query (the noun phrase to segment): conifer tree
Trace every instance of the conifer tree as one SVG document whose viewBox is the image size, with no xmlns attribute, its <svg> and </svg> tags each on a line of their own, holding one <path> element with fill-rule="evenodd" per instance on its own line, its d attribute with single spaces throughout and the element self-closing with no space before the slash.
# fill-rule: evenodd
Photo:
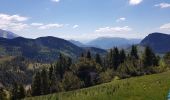
<svg viewBox="0 0 170 100">
<path fill-rule="evenodd" d="M 87 58 L 90 60 L 92 58 L 91 55 L 90 51 L 88 51 L 86 57 Z"/>
<path fill-rule="evenodd" d="M 11 93 L 11 99 L 13 100 L 17 100 L 18 98 L 18 84 L 15 82 L 14 82 Z"/>
<path fill-rule="evenodd" d="M 31 85 L 32 89 L 32 94 L 33 96 L 37 96 L 41 95 L 41 77 L 40 72 L 37 72 L 34 77 L 33 80 L 32 87 Z"/>
<path fill-rule="evenodd" d="M 137 47 L 138 46 L 132 45 L 131 52 L 130 53 L 131 57 L 135 59 L 139 59 Z"/>
<path fill-rule="evenodd" d="M 21 84 L 19 84 L 18 87 L 18 99 L 21 99 L 25 97 L 26 95 L 25 89 L 23 85 Z"/>
<path fill-rule="evenodd" d="M 123 48 L 120 52 L 120 63 L 123 63 L 125 61 L 126 57 L 126 55 L 124 50 Z"/>
<path fill-rule="evenodd" d="M 145 67 L 154 66 L 158 66 L 159 64 L 159 60 L 157 56 L 156 58 L 156 56 L 152 50 L 148 47 L 146 47 L 144 54 L 143 62 L 144 66 Z"/>
<path fill-rule="evenodd" d="M 81 53 L 81 57 L 84 57 L 84 53 Z"/>
<path fill-rule="evenodd" d="M 11 93 L 11 99 L 14 100 L 19 100 L 25 97 L 26 93 L 23 85 L 21 84 L 17 84 L 19 83 L 14 82 L 13 87 Z"/>
<path fill-rule="evenodd" d="M 49 80 L 47 71 L 44 67 L 41 72 L 41 94 L 44 95 L 49 93 Z"/>
<path fill-rule="evenodd" d="M 52 77 L 52 75 L 54 71 L 54 70 L 52 63 L 49 69 L 49 76 L 48 74 L 50 81 Z"/>
<path fill-rule="evenodd" d="M 112 58 L 113 62 L 113 65 L 115 70 L 117 70 L 118 67 L 120 63 L 120 56 L 119 51 L 117 47 L 115 47 L 113 51 L 113 60 Z"/>
<path fill-rule="evenodd" d="M 59 57 L 58 61 L 57 62 L 55 68 L 56 72 L 57 73 L 55 74 L 60 76 L 60 79 L 62 79 L 65 71 L 69 69 L 68 63 L 66 57 L 64 55 L 60 54 Z"/>
<path fill-rule="evenodd" d="M 60 90 L 60 85 L 59 81 L 58 81 L 54 70 L 52 73 L 52 75 L 50 81 L 49 85 L 50 83 L 50 93 L 59 92 Z"/>
<path fill-rule="evenodd" d="M 101 65 L 102 65 L 102 61 L 100 56 L 97 52 L 95 60 L 96 62 L 97 63 Z"/>
</svg>

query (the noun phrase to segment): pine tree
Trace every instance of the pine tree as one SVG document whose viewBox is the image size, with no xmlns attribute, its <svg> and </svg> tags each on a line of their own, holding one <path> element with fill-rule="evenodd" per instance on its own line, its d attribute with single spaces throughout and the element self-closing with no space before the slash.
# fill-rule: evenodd
<svg viewBox="0 0 170 100">
<path fill-rule="evenodd" d="M 120 56 L 118 48 L 115 47 L 113 51 L 113 60 L 112 58 L 113 62 L 113 65 L 115 70 L 117 70 L 118 67 L 120 63 Z"/>
<path fill-rule="evenodd" d="M 44 95 L 48 94 L 49 92 L 49 80 L 47 71 L 44 67 L 41 72 L 41 94 Z"/>
<path fill-rule="evenodd" d="M 137 47 L 138 46 L 132 45 L 132 48 L 130 54 L 133 59 L 139 59 Z"/>
<path fill-rule="evenodd" d="M 96 62 L 97 63 L 101 65 L 102 65 L 102 61 L 100 56 L 97 52 L 95 60 Z"/>
<path fill-rule="evenodd" d="M 123 63 L 125 61 L 126 57 L 125 51 L 122 49 L 120 52 L 120 63 Z"/>
<path fill-rule="evenodd" d="M 17 100 L 18 98 L 18 84 L 15 82 L 14 82 L 11 93 L 11 99 L 13 100 Z"/>
<path fill-rule="evenodd" d="M 68 56 L 67 63 L 67 69 L 66 69 L 67 71 L 72 64 L 72 59 L 69 57 Z"/>
<path fill-rule="evenodd" d="M 18 98 L 21 99 L 25 97 L 26 95 L 26 93 L 23 85 L 21 84 L 19 84 L 18 87 Z"/>
<path fill-rule="evenodd" d="M 81 57 L 83 58 L 84 57 L 84 53 L 81 53 Z"/>
<path fill-rule="evenodd" d="M 25 97 L 26 93 L 23 85 L 21 84 L 17 84 L 19 83 L 14 82 L 13 87 L 11 93 L 11 99 L 14 100 L 19 100 Z"/>
<path fill-rule="evenodd" d="M 156 56 L 152 50 L 148 47 L 146 47 L 144 54 L 143 62 L 144 66 L 145 67 L 154 66 L 158 66 L 159 64 L 159 60 L 157 56 L 156 58 Z"/>
<path fill-rule="evenodd" d="M 60 77 L 60 79 L 62 79 L 65 71 L 69 69 L 71 62 L 72 64 L 71 58 L 68 64 L 68 59 L 67 61 L 68 57 L 67 59 L 64 55 L 60 54 L 59 57 L 59 58 L 57 62 L 55 67 L 56 75 L 59 75 Z"/>
<path fill-rule="evenodd" d="M 92 58 L 91 55 L 90 51 L 88 51 L 86 57 L 87 58 L 90 60 Z"/>
<path fill-rule="evenodd" d="M 33 96 L 37 96 L 41 95 L 41 77 L 40 72 L 37 72 L 34 77 L 33 80 L 32 87 L 31 85 L 32 89 L 32 94 Z"/>
<path fill-rule="evenodd" d="M 50 93 L 58 92 L 62 89 L 60 89 L 60 85 L 59 81 L 58 81 L 54 70 L 52 73 L 52 75 L 50 81 Z"/>
<path fill-rule="evenodd" d="M 48 75 L 50 80 L 51 80 L 54 69 L 52 63 L 49 69 L 49 75 Z"/>
</svg>

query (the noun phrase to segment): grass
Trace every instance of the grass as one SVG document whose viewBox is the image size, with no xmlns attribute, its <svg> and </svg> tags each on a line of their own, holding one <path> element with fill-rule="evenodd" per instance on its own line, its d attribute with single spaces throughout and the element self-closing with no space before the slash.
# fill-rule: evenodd
<svg viewBox="0 0 170 100">
<path fill-rule="evenodd" d="M 67 92 L 65 92 L 54 94 L 44 96 L 28 98 L 24 99 L 26 100 L 167 100 L 167 96 L 170 88 L 170 72 L 166 72 L 159 74 L 149 75 L 138 77 L 131 78 L 122 80 L 115 80 L 109 83 L 104 84 L 88 88 L 78 90 Z"/>
</svg>

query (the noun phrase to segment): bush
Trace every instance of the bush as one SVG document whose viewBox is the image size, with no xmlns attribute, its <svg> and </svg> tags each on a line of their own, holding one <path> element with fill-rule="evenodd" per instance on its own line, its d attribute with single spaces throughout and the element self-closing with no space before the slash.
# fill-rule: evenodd
<svg viewBox="0 0 170 100">
<path fill-rule="evenodd" d="M 110 82 L 112 79 L 114 75 L 113 74 L 113 69 L 107 69 L 107 70 L 101 73 L 100 72 L 99 78 L 100 76 L 99 82 L 102 83 Z"/>
<path fill-rule="evenodd" d="M 132 61 L 134 60 L 126 60 L 125 62 L 121 64 L 118 68 L 119 76 L 122 78 L 127 78 L 133 76 L 137 76 L 138 75 L 138 71 L 136 70 L 138 70 L 136 64 Z"/>
<path fill-rule="evenodd" d="M 83 88 L 83 82 L 75 75 L 71 72 L 65 72 L 62 82 L 63 88 L 67 91 L 68 91 L 81 88 L 82 86 Z"/>
</svg>

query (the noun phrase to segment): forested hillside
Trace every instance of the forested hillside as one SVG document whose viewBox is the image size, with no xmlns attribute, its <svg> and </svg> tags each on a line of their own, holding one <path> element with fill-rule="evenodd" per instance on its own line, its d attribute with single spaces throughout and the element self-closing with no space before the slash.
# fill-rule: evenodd
<svg viewBox="0 0 170 100">
<path fill-rule="evenodd" d="M 54 63 L 48 64 L 42 64 L 35 61 L 31 61 L 22 57 L 13 58 L 10 62 L 2 63 L 0 68 L 1 77 L 2 75 L 1 83 L 3 91 L 8 91 L 10 95 L 9 97 L 13 99 L 20 99 L 25 97 L 45 95 L 49 94 L 75 90 L 77 89 L 86 88 L 104 83 L 110 82 L 114 79 L 120 79 L 120 80 L 128 78 L 146 75 L 165 72 L 169 70 L 170 53 L 167 53 L 162 59 L 158 56 L 148 47 L 146 47 L 142 55 L 138 54 L 137 46 L 133 45 L 131 48 L 130 53 L 126 53 L 124 49 L 120 50 L 116 48 L 111 49 L 106 55 L 107 56 L 102 56 L 98 53 L 93 57 L 90 51 L 81 53 L 81 56 L 79 56 L 78 60 L 74 61 L 69 57 L 61 53 L 59 55 L 58 59 Z M 9 76 L 9 79 L 4 78 Z"/>
<path fill-rule="evenodd" d="M 35 60 L 39 62 L 45 63 L 49 63 L 53 62 L 57 59 L 58 59 L 59 54 L 62 53 L 74 59 L 75 59 L 79 56 L 80 56 L 82 52 L 84 52 L 88 51 L 88 49 L 79 47 L 71 43 L 70 42 L 63 39 L 58 38 L 54 37 L 42 37 L 35 39 L 29 39 L 21 37 L 17 37 L 19 38 L 10 39 L 0 38 L 0 55 L 3 56 L 23 56 L 32 60 Z M 88 48 L 92 51 L 93 55 L 96 53 L 106 54 L 106 51 L 101 49 L 95 48 Z"/>
</svg>

